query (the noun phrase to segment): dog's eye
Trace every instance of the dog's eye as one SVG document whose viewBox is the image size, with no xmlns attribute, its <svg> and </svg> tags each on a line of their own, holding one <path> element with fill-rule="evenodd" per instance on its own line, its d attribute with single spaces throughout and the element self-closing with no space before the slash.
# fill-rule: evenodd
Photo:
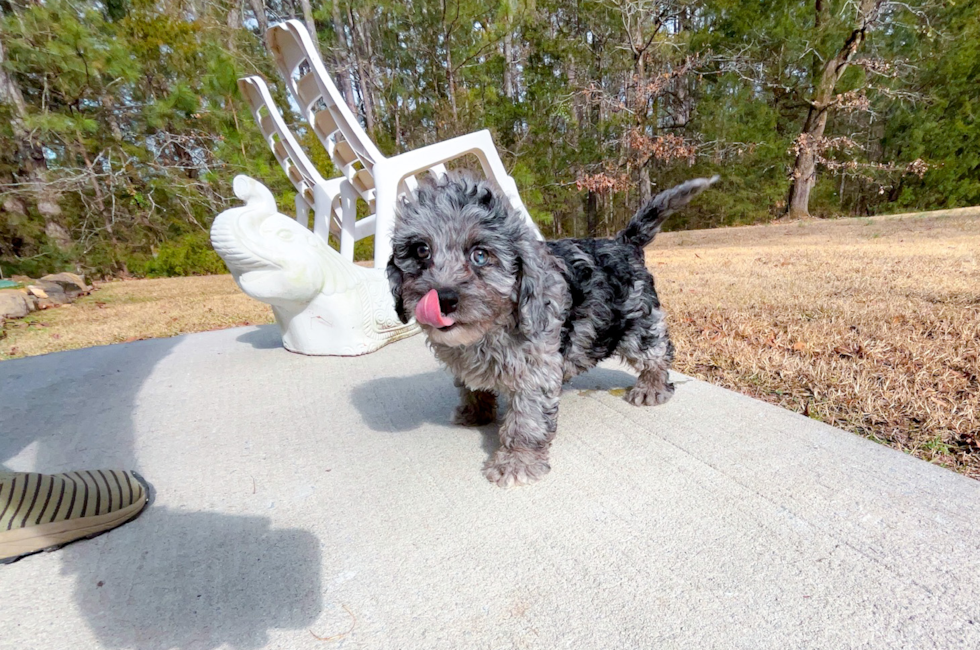
<svg viewBox="0 0 980 650">
<path fill-rule="evenodd" d="M 484 266 L 489 262 L 490 258 L 489 254 L 484 248 L 474 248 L 470 253 L 470 259 L 475 266 Z"/>
<path fill-rule="evenodd" d="M 424 243 L 416 244 L 415 250 L 415 254 L 418 259 L 422 260 L 426 260 L 430 258 L 431 254 L 430 249 L 428 245 Z"/>
</svg>

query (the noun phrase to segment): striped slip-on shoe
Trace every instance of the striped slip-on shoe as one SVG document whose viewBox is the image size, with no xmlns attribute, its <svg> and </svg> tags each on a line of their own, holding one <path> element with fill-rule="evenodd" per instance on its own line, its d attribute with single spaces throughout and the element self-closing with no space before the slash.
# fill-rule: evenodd
<svg viewBox="0 0 980 650">
<path fill-rule="evenodd" d="M 141 478 L 132 471 L 113 470 L 96 470 L 51 474 L 0 472 L 0 564 L 12 562 L 24 556 L 44 550 L 53 550 L 73 541 L 94 536 L 125 523 L 140 513 L 148 499 L 147 489 Z"/>
</svg>

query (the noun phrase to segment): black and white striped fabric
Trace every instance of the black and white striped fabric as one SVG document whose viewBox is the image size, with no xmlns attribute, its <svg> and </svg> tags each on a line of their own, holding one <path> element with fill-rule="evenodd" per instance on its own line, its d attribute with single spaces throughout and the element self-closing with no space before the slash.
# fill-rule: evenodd
<svg viewBox="0 0 980 650">
<path fill-rule="evenodd" d="M 36 551 L 58 546 L 83 537 L 89 537 L 119 525 L 136 515 L 147 502 L 146 490 L 139 478 L 130 471 L 103 469 L 51 474 L 0 472 L 0 562 L 11 560 Z"/>
</svg>

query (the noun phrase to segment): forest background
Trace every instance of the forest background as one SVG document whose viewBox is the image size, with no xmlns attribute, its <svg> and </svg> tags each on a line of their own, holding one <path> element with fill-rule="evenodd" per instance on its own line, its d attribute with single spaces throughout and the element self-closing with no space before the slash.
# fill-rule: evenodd
<svg viewBox="0 0 980 650">
<path fill-rule="evenodd" d="M 668 229 L 719 227 L 789 218 L 882 214 L 980 204 L 980 3 L 967 1 L 811 0 L 321 0 L 106 0 L 0 0 L 0 273 L 34 275 L 71 268 L 95 276 L 189 275 L 225 270 L 207 242 L 211 219 L 235 202 L 230 181 L 241 172 L 262 180 L 276 193 L 283 211 L 291 212 L 293 190 L 263 141 L 235 84 L 238 77 L 259 73 L 270 81 L 280 107 L 326 178 L 335 175 L 325 153 L 292 109 L 261 37 L 269 25 L 296 16 L 310 28 L 342 94 L 381 150 L 389 155 L 488 127 L 534 218 L 549 236 L 609 235 L 622 227 L 636 208 L 659 189 L 693 176 L 721 174 L 720 187 L 668 222 Z"/>
</svg>

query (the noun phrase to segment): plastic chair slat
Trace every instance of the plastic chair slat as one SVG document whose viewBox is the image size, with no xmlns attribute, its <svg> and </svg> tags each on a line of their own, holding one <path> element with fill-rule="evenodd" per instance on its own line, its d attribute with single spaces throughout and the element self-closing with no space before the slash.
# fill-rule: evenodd
<svg viewBox="0 0 980 650">
<path fill-rule="evenodd" d="M 337 125 L 329 110 L 324 109 L 316 113 L 314 119 L 314 128 L 321 139 L 327 138 L 333 135 L 337 130 Z"/>
<path fill-rule="evenodd" d="M 261 118 L 260 125 L 260 129 L 265 137 L 269 137 L 272 135 L 277 133 L 277 131 L 274 119 L 271 114 L 266 114 Z"/>
<path fill-rule="evenodd" d="M 339 163 L 339 166 L 345 167 L 353 163 L 358 160 L 358 158 L 351 146 L 350 143 L 345 140 L 341 140 L 336 143 L 333 155 L 335 163 Z"/>
<path fill-rule="evenodd" d="M 297 99 L 303 109 L 307 110 L 321 97 L 321 93 L 316 81 L 315 75 L 311 72 L 302 77 L 297 85 Z"/>
<path fill-rule="evenodd" d="M 375 184 L 373 175 L 367 169 L 362 169 L 357 172 L 352 180 L 352 182 L 360 191 L 365 192 L 375 189 Z"/>
</svg>

